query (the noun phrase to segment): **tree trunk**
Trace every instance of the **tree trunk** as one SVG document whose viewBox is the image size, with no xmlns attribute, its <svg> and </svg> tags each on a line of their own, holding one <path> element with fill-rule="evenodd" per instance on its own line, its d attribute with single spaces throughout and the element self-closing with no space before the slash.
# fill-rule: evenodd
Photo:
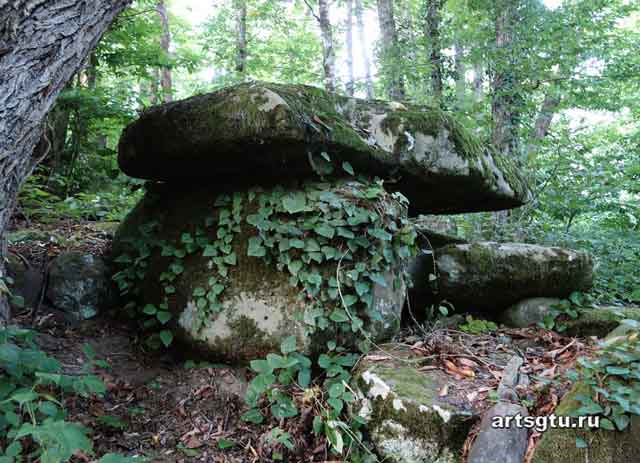
<svg viewBox="0 0 640 463">
<path fill-rule="evenodd" d="M 484 72 L 483 67 L 481 63 L 474 63 L 473 68 L 474 75 L 473 84 L 473 91 L 474 101 L 477 103 L 481 102 L 483 98 L 483 82 Z"/>
<path fill-rule="evenodd" d="M 546 94 L 535 122 L 532 137 L 534 141 L 540 141 L 544 139 L 548 133 L 553 117 L 560 103 L 560 99 L 549 94 Z"/>
<path fill-rule="evenodd" d="M 466 85 L 466 69 L 464 61 L 464 50 L 462 46 L 458 43 L 456 43 L 454 49 L 455 47 L 455 53 L 454 57 L 455 63 L 456 95 L 457 106 L 460 107 L 464 101 L 465 97 Z"/>
<path fill-rule="evenodd" d="M 328 0 L 318 0 L 319 10 L 319 15 L 318 19 L 321 31 L 323 50 L 323 64 L 325 85 L 326 91 L 335 92 L 335 54 L 333 41 L 332 28 L 330 23 L 329 10 L 329 5 Z"/>
<path fill-rule="evenodd" d="M 382 66 L 387 82 L 387 90 L 389 97 L 393 100 L 403 100 L 406 96 L 403 75 L 399 65 L 400 63 L 400 52 L 398 44 L 398 39 L 394 15 L 393 4 L 393 0 L 377 0 L 379 25 L 380 23 L 381 40 L 380 44 L 381 48 L 381 60 Z"/>
<path fill-rule="evenodd" d="M 130 0 L 61 0 L 57 1 L 37 0 L 18 0 L 10 2 L 0 0 L 1 19 L 0 24 L 0 278 L 6 278 L 5 260 L 7 245 L 5 236 L 20 188 L 42 157 L 50 148 L 50 142 L 45 137 L 42 142 L 45 146 L 36 147 L 41 137 L 45 119 L 59 93 L 72 78 L 118 13 L 127 6 Z M 8 301 L 4 295 L 0 295 L 0 318 L 9 318 Z"/>
<path fill-rule="evenodd" d="M 354 63 L 353 56 L 353 0 L 347 0 L 347 13 L 346 36 L 347 58 L 347 62 L 348 78 L 346 86 L 347 94 L 354 97 L 355 89 Z"/>
<path fill-rule="evenodd" d="M 363 9 L 362 0 L 355 0 L 355 12 L 357 24 L 359 42 L 365 70 L 365 80 L 366 94 L 368 99 L 373 99 L 374 95 L 373 84 L 371 74 L 371 65 L 365 40 L 364 30 Z"/>
<path fill-rule="evenodd" d="M 514 67 L 514 31 L 517 19 L 516 14 L 516 2 L 512 0 L 505 0 L 496 4 L 495 29 L 495 35 L 496 53 L 494 65 L 492 110 L 493 123 L 492 140 L 494 147 L 505 155 L 511 157 L 515 156 L 519 158 L 520 154 L 517 134 L 518 116 L 517 112 L 518 88 L 518 83 Z"/>
<path fill-rule="evenodd" d="M 424 32 L 426 40 L 430 65 L 430 84 L 434 99 L 437 101 L 442 101 L 443 83 L 442 60 L 440 32 L 441 10 L 443 4 L 443 0 L 427 0 L 425 21 L 424 26 Z"/>
<path fill-rule="evenodd" d="M 165 59 L 169 60 L 171 56 L 170 47 L 170 34 L 168 14 L 164 0 L 158 0 L 156 7 L 156 9 L 160 19 L 161 31 L 160 45 L 165 55 Z M 166 64 L 160 68 L 160 86 L 162 93 L 162 101 L 166 103 L 172 101 L 172 75 L 170 65 Z"/>
<path fill-rule="evenodd" d="M 245 80 L 246 70 L 247 48 L 246 27 L 247 11 L 246 0 L 234 0 L 234 4 L 236 25 L 236 72 L 238 73 L 241 80 Z"/>
</svg>

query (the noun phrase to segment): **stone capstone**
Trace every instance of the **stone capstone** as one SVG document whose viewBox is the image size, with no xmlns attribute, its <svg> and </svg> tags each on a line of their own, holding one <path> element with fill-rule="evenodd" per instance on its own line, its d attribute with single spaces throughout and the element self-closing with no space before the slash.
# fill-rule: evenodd
<svg viewBox="0 0 640 463">
<path fill-rule="evenodd" d="M 345 175 L 344 162 L 350 163 L 356 172 L 388 179 L 387 188 L 398 190 L 410 200 L 412 210 L 417 213 L 486 211 L 517 207 L 529 200 L 530 191 L 514 162 L 482 144 L 450 114 L 436 108 L 342 97 L 311 86 L 253 82 L 231 86 L 218 91 L 154 107 L 146 111 L 124 131 L 120 141 L 118 160 L 122 170 L 133 177 L 167 181 L 191 181 L 198 178 L 217 182 L 258 183 L 292 178 L 317 177 L 317 173 Z"/>
</svg>

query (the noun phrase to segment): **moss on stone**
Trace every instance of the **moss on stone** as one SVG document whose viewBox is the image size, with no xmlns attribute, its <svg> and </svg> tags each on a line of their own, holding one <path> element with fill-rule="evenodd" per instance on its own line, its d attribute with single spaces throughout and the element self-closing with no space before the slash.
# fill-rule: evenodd
<svg viewBox="0 0 640 463">
<path fill-rule="evenodd" d="M 621 320 L 628 319 L 640 322 L 640 308 L 636 307 L 620 307 L 605 306 L 596 308 L 585 309 L 579 310 L 579 317 L 574 320 L 567 320 L 560 323 L 567 327 L 566 331 L 568 335 L 579 337 L 595 336 L 603 338 L 620 324 Z"/>
<path fill-rule="evenodd" d="M 543 435 L 537 446 L 533 456 L 532 463 L 557 463 L 560 457 L 565 462 L 624 463 L 635 463 L 640 461 L 640 417 L 634 416 L 628 429 L 622 432 L 617 431 L 556 428 L 547 430 Z M 563 398 L 556 410 L 556 415 L 563 416 L 570 416 L 581 406 L 574 396 L 588 392 L 587 386 L 579 383 Z M 588 445 L 587 449 L 576 448 L 576 438 L 582 438 Z"/>
</svg>

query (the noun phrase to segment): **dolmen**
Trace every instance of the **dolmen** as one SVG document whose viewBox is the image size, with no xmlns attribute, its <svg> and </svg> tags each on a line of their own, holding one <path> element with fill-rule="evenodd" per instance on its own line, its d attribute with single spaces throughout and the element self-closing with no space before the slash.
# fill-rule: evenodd
<svg viewBox="0 0 640 463">
<path fill-rule="evenodd" d="M 113 243 L 115 279 L 130 311 L 141 314 L 149 331 L 161 329 L 158 342 L 171 343 L 173 332 L 192 346 L 224 360 L 244 362 L 280 350 L 283 340 L 294 338 L 297 346 L 310 353 L 326 350 L 326 340 L 341 337 L 347 341 L 361 338 L 356 333 L 364 329 L 376 342 L 390 339 L 398 332 L 408 284 L 404 275 L 416 254 L 416 231 L 408 216 L 500 210 L 521 206 L 529 199 L 529 191 L 515 164 L 482 144 L 450 114 L 431 107 L 343 97 L 309 86 L 253 82 L 242 84 L 149 109 L 123 131 L 119 146 L 118 164 L 127 175 L 148 180 L 146 194 L 120 226 Z"/>
</svg>

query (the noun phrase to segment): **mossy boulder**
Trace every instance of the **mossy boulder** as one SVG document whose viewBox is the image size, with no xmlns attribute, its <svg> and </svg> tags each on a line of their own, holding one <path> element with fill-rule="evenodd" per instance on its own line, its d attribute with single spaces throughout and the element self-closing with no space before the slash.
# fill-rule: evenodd
<svg viewBox="0 0 640 463">
<path fill-rule="evenodd" d="M 412 363 L 412 356 L 406 348 L 389 345 L 362 360 L 354 374 L 353 385 L 359 399 L 352 412 L 365 421 L 365 426 L 378 453 L 382 460 L 394 463 L 458 463 L 462 461 L 462 448 L 470 428 L 479 417 L 478 411 L 471 406 L 462 394 L 457 396 L 450 376 L 438 369 L 420 371 L 418 363 Z M 449 393 L 441 394 L 448 385 L 452 386 Z"/>
<path fill-rule="evenodd" d="M 438 285 L 440 296 L 454 304 L 458 310 L 481 310 L 497 314 L 521 300 L 532 297 L 566 297 L 573 292 L 587 290 L 591 287 L 593 279 L 593 264 L 590 256 L 586 253 L 554 247 L 546 247 L 528 244 L 516 243 L 479 242 L 470 244 L 449 245 L 435 251 L 439 275 Z"/>
<path fill-rule="evenodd" d="M 334 164 L 334 173 L 343 173 L 341 164 L 348 161 L 357 172 L 389 179 L 389 188 L 395 188 L 409 198 L 414 212 L 463 212 L 507 209 L 523 205 L 530 196 L 528 187 L 514 162 L 483 145 L 450 114 L 436 108 L 378 101 L 368 101 L 331 94 L 315 87 L 254 82 L 236 85 L 214 92 L 151 108 L 125 130 L 120 141 L 118 161 L 122 170 L 129 175 L 140 178 L 169 181 L 202 178 L 218 181 L 233 178 L 236 182 L 263 183 L 271 179 L 314 177 L 318 171 L 327 173 L 331 169 L 322 154 L 326 153 Z"/>
<path fill-rule="evenodd" d="M 68 315 L 70 319 L 77 321 L 91 318 L 98 314 L 101 308 L 109 306 L 112 300 L 111 285 L 109 277 L 109 271 L 104 260 L 100 257 L 85 253 L 77 252 L 67 252 L 59 255 L 52 261 L 49 267 L 49 278 L 46 295 L 48 300 L 54 307 Z"/>
<path fill-rule="evenodd" d="M 561 322 L 566 328 L 566 333 L 570 336 L 582 337 L 595 336 L 601 338 L 606 337 L 609 333 L 620 325 L 621 321 L 626 319 L 640 322 L 640 307 L 597 306 L 593 308 L 587 308 L 579 310 L 578 318 L 574 320 L 566 320 Z"/>
<path fill-rule="evenodd" d="M 531 463 L 557 463 L 560 459 L 567 462 L 634 463 L 640 461 L 640 417 L 634 415 L 628 428 L 623 431 L 610 431 L 603 429 L 596 429 L 592 430 L 582 429 L 552 428 L 547 430 L 542 436 L 536 448 Z M 554 413 L 559 416 L 571 416 L 580 408 L 580 403 L 576 399 L 576 395 L 588 392 L 587 386 L 579 382 L 562 400 Z M 587 443 L 587 448 L 577 448 L 576 443 L 577 437 Z"/>
<path fill-rule="evenodd" d="M 519 328 L 523 328 L 543 322 L 546 315 L 550 313 L 553 307 L 561 302 L 560 298 L 537 297 L 524 299 L 518 302 L 507 309 L 499 318 L 500 322 L 510 327 Z"/>
<path fill-rule="evenodd" d="M 357 181 L 338 181 L 334 183 L 318 183 L 225 191 L 206 185 L 178 186 L 166 184 L 153 186 L 121 225 L 113 244 L 114 262 L 120 261 L 120 271 L 115 277 L 127 291 L 133 284 L 137 306 L 166 304 L 173 317 L 170 323 L 183 340 L 212 357 L 232 361 L 245 362 L 278 350 L 283 339 L 295 334 L 300 348 L 309 353 L 318 352 L 335 332 L 323 331 L 323 325 L 336 305 L 318 303 L 332 291 L 337 294 L 337 265 L 341 266 L 340 287 L 347 305 L 359 275 L 369 269 L 381 268 L 382 262 L 372 260 L 375 240 L 370 236 L 355 236 L 356 227 L 349 228 L 348 223 L 368 222 L 382 215 L 388 222 L 399 223 L 406 214 L 406 207 L 384 194 L 384 198 L 366 199 L 363 189 L 370 194 L 373 187 Z M 406 293 L 402 270 L 405 264 L 397 259 L 376 277 L 377 283 L 363 283 L 357 290 L 371 296 L 370 312 L 358 313 L 357 304 L 350 306 L 353 314 L 359 316 L 375 340 L 387 339 L 397 333 Z M 144 254 L 143 268 L 134 271 L 136 282 L 121 281 L 129 261 Z M 261 241 L 259 230 L 277 230 L 283 237 Z M 351 252 L 352 240 L 372 246 L 363 252 Z M 313 280 L 322 290 L 306 292 L 304 283 Z M 279 260 L 266 252 L 268 245 L 279 257 L 284 256 L 287 260 Z M 349 217 L 343 208 L 360 212 L 360 217 Z M 344 336 L 353 340 L 355 336 L 350 329 Z M 322 281 L 335 285 L 327 290 Z M 379 231 L 385 240 L 393 238 Z M 292 213 L 284 212 L 285 205 Z M 315 228 L 324 236 L 316 235 Z"/>
</svg>

